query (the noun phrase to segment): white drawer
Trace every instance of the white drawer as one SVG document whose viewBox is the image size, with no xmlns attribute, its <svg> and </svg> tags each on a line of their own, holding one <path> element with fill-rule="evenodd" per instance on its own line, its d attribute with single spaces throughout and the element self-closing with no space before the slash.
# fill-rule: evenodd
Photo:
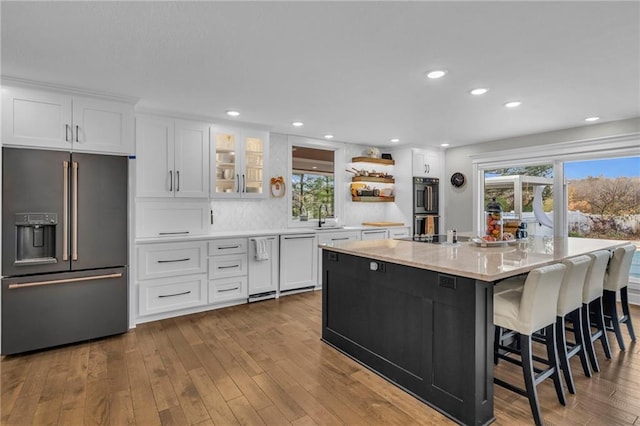
<svg viewBox="0 0 640 426">
<path fill-rule="evenodd" d="M 335 242 L 360 240 L 360 231 L 345 231 L 343 232 L 328 232 L 330 233 L 320 232 L 318 234 L 318 244 L 325 244 Z"/>
<path fill-rule="evenodd" d="M 210 279 L 215 279 L 227 277 L 246 276 L 247 274 L 247 253 L 239 254 L 220 256 L 209 257 L 208 263 L 209 265 L 209 270 L 208 275 Z"/>
<path fill-rule="evenodd" d="M 408 227 L 403 227 L 401 228 L 391 228 L 387 231 L 389 231 L 389 237 L 390 239 L 399 238 L 404 238 L 409 237 L 411 236 Z"/>
<path fill-rule="evenodd" d="M 199 235 L 207 233 L 209 225 L 209 205 L 206 200 L 200 201 L 173 200 L 160 202 L 140 200 L 136 202 L 136 235 L 139 237 L 150 237 L 168 235 Z"/>
<path fill-rule="evenodd" d="M 179 243 L 167 243 L 143 245 L 137 247 L 138 255 L 138 279 L 143 280 L 147 279 L 201 273 L 206 273 L 206 242 L 181 242 Z"/>
<path fill-rule="evenodd" d="M 209 303 L 217 303 L 226 301 L 246 299 L 248 298 L 247 276 L 242 276 L 240 277 L 234 277 L 218 279 L 209 281 Z"/>
<path fill-rule="evenodd" d="M 198 275 L 191 275 L 184 277 L 174 277 L 142 282 L 139 283 L 139 315 L 141 316 L 171 311 L 181 309 L 205 305 L 207 304 L 207 278 L 205 273 Z"/>
<path fill-rule="evenodd" d="M 245 253 L 247 252 L 247 238 L 230 238 L 228 239 L 217 239 L 209 242 L 208 251 L 209 256 L 230 255 L 232 254 Z"/>
</svg>

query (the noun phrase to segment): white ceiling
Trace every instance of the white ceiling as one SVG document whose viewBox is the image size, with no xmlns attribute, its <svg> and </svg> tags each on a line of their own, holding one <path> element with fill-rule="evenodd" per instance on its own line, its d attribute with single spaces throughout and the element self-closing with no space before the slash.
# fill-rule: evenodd
<svg viewBox="0 0 640 426">
<path fill-rule="evenodd" d="M 2 75 L 138 97 L 140 107 L 226 119 L 225 110 L 238 109 L 242 114 L 237 120 L 265 125 L 273 131 L 319 138 L 328 132 L 335 135 L 335 140 L 387 147 L 391 138 L 400 138 L 401 144 L 436 146 L 444 142 L 457 146 L 508 137 L 586 125 L 583 118 L 597 114 L 603 122 L 640 116 L 640 2 L 292 2 L 1 2 Z M 423 73 L 440 67 L 449 71 L 443 79 L 426 81 Z M 467 91 L 480 85 L 491 89 L 485 96 L 473 97 Z M 521 107 L 509 111 L 502 104 L 514 98 L 523 102 Z M 304 121 L 303 128 L 292 128 L 291 121 Z"/>
</svg>

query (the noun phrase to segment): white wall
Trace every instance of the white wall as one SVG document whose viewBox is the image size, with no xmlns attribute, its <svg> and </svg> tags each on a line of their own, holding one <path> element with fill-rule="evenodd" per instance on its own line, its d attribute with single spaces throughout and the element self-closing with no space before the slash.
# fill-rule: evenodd
<svg viewBox="0 0 640 426">
<path fill-rule="evenodd" d="M 455 228 L 461 231 L 471 231 L 473 227 L 473 193 L 474 193 L 471 155 L 482 153 L 498 152 L 502 150 L 525 147 L 540 146 L 557 143 L 588 140 L 598 138 L 610 137 L 640 132 L 640 118 L 623 120 L 599 124 L 594 124 L 573 128 L 487 142 L 448 149 L 445 153 L 445 170 L 442 187 L 444 191 L 445 201 L 446 221 L 448 228 Z M 449 178 L 453 172 L 462 172 L 467 178 L 467 184 L 460 188 L 454 188 L 449 183 Z"/>
</svg>

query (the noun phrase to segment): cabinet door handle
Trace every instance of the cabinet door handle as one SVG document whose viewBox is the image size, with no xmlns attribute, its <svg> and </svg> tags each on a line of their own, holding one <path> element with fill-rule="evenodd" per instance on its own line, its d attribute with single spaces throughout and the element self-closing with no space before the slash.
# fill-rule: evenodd
<svg viewBox="0 0 640 426">
<path fill-rule="evenodd" d="M 186 291 L 184 292 L 171 294 L 163 295 L 159 295 L 158 298 L 174 297 L 184 295 L 189 294 L 192 292 L 190 291 Z"/>
<path fill-rule="evenodd" d="M 79 142 L 79 125 L 74 126 L 76 127 L 76 131 L 75 140 L 77 142 Z"/>
<path fill-rule="evenodd" d="M 243 187 L 242 192 L 245 193 L 246 193 L 246 187 L 245 174 L 242 174 L 242 189 Z"/>
<path fill-rule="evenodd" d="M 240 289 L 240 288 L 238 285 L 237 287 L 225 289 L 221 289 L 217 291 L 220 293 L 232 291 L 236 291 Z"/>
<path fill-rule="evenodd" d="M 236 174 L 236 192 L 240 192 L 240 185 L 239 174 Z"/>
<path fill-rule="evenodd" d="M 69 124 L 65 124 L 65 141 L 68 142 L 69 142 L 69 130 L 70 132 L 71 126 Z"/>
<path fill-rule="evenodd" d="M 239 245 L 236 245 L 232 246 L 219 246 L 218 249 L 219 250 L 231 249 L 235 249 L 240 247 Z"/>
<path fill-rule="evenodd" d="M 159 235 L 176 235 L 189 234 L 190 231 L 180 231 L 176 232 L 160 232 Z"/>
<path fill-rule="evenodd" d="M 428 172 L 428 166 L 426 162 L 424 165 L 424 173 L 427 174 Z"/>
<path fill-rule="evenodd" d="M 210 213 L 210 224 L 213 225 L 213 211 L 211 208 Z"/>
<path fill-rule="evenodd" d="M 237 268 L 241 266 L 238 264 L 234 264 L 236 265 L 220 266 L 216 267 L 219 269 L 222 269 Z"/>
<path fill-rule="evenodd" d="M 157 260 L 157 263 L 165 263 L 182 262 L 188 261 L 191 259 L 189 258 L 183 258 L 181 259 L 161 260 Z"/>
<path fill-rule="evenodd" d="M 169 191 L 172 192 L 173 190 L 173 171 L 171 170 L 169 170 L 170 182 L 170 186 Z"/>
<path fill-rule="evenodd" d="M 176 171 L 176 192 L 179 192 L 180 184 L 179 171 L 180 170 Z"/>
</svg>

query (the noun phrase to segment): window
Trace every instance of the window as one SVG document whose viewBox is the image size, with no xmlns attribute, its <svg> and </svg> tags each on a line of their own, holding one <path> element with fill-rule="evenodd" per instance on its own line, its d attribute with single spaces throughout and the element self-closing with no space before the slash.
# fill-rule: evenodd
<svg viewBox="0 0 640 426">
<path fill-rule="evenodd" d="M 335 172 L 337 165 L 338 152 L 342 151 L 337 147 L 307 140 L 297 140 L 290 144 L 291 165 L 289 206 L 290 224 L 297 226 L 313 225 L 317 223 L 320 213 L 325 218 L 338 218 L 339 203 L 336 191 L 340 178 Z"/>
</svg>

